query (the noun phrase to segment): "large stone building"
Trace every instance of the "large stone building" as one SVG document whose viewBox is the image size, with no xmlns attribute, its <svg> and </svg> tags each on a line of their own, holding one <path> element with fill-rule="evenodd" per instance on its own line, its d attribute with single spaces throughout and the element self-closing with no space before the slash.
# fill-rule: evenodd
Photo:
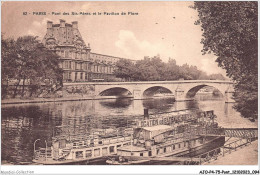
<svg viewBox="0 0 260 175">
<path fill-rule="evenodd" d="M 91 52 L 90 44 L 86 44 L 83 39 L 79 31 L 78 27 L 78 23 L 79 22 L 75 21 L 70 24 L 66 23 L 65 20 L 60 20 L 60 24 L 54 24 L 50 21 L 47 22 L 47 32 L 43 40 L 44 46 L 52 50 L 55 50 L 60 57 L 60 66 L 63 70 L 63 81 L 66 82 L 92 81 L 96 81 L 100 80 L 109 81 L 115 80 L 113 73 L 117 61 L 122 58 L 100 54 Z"/>
</svg>

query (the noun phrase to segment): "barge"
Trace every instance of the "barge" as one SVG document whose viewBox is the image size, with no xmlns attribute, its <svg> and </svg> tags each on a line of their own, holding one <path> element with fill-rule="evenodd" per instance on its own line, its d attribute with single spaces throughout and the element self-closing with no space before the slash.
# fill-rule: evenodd
<svg viewBox="0 0 260 175">
<path fill-rule="evenodd" d="M 155 164 L 156 160 L 160 165 L 162 161 L 178 162 L 192 159 L 191 156 L 202 151 L 206 152 L 224 145 L 225 141 L 225 136 L 207 136 L 207 131 L 219 129 L 218 124 L 214 120 L 215 116 L 213 111 L 203 111 L 205 112 L 200 112 L 195 115 L 189 114 L 176 115 L 175 117 L 171 116 L 160 118 L 149 118 L 137 122 L 137 127 L 134 129 L 133 142 L 129 145 L 118 148 L 117 152 L 117 156 L 112 159 L 108 159 L 105 163 L 112 165 L 146 164 L 151 161 Z M 184 156 L 188 156 L 185 158 L 179 158 Z"/>
</svg>

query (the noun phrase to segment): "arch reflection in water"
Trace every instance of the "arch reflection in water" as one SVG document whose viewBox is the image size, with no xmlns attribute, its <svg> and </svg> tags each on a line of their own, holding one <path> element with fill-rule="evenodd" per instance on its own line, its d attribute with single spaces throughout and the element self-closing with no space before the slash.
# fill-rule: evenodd
<svg viewBox="0 0 260 175">
<path fill-rule="evenodd" d="M 144 98 L 155 97 L 162 97 L 169 96 L 173 96 L 173 92 L 167 88 L 160 86 L 153 86 L 155 87 L 151 87 L 147 89 L 143 92 L 143 96 Z"/>
<path fill-rule="evenodd" d="M 129 98 L 118 98 L 114 99 L 110 99 L 99 101 L 99 102 L 103 107 L 110 108 L 127 108 L 131 105 L 133 100 Z"/>
<path fill-rule="evenodd" d="M 172 109 L 173 108 L 175 103 L 175 99 L 173 98 L 153 98 L 155 99 L 143 100 L 143 107 L 147 109 L 151 109 L 153 111 L 160 111 L 158 110 L 164 111 L 168 111 Z"/>
</svg>

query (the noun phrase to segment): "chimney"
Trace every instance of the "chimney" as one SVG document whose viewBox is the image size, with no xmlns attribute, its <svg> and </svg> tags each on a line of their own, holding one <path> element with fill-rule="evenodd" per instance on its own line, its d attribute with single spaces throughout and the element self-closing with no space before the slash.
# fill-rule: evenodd
<svg viewBox="0 0 260 175">
<path fill-rule="evenodd" d="M 51 21 L 47 21 L 47 29 L 52 28 L 52 26 L 53 22 Z"/>
<path fill-rule="evenodd" d="M 144 119 L 149 119 L 149 116 L 148 109 L 144 109 Z"/>
<path fill-rule="evenodd" d="M 65 27 L 65 20 L 61 19 L 60 20 L 60 27 Z"/>
<path fill-rule="evenodd" d="M 72 28 L 78 29 L 78 22 L 77 21 L 73 21 L 72 24 Z"/>
</svg>

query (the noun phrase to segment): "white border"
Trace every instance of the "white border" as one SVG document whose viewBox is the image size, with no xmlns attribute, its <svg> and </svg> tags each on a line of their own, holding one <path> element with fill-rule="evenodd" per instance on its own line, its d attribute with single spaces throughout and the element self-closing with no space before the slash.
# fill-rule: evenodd
<svg viewBox="0 0 260 175">
<path fill-rule="evenodd" d="M 213 165 L 215 166 L 207 165 L 182 166 L 178 165 L 144 165 L 138 166 L 134 165 L 124 166 L 100 165 L 60 165 L 56 166 L 54 165 L 50 166 L 42 165 L 34 165 L 36 166 L 28 165 L 1 165 L 1 174 L 61 174 L 63 175 L 68 174 L 109 174 L 113 175 L 120 174 L 150 174 L 148 175 L 157 174 L 199 174 L 203 170 L 214 171 L 218 170 L 222 171 L 222 170 L 226 171 L 239 170 L 250 170 L 252 173 L 252 170 L 259 170 L 259 152 L 258 155 L 258 165 L 249 165 L 251 166 L 243 165 Z M 11 1 L 24 1 L 22 0 L 5 0 L 6 2 Z M 87 0 L 90 1 L 109 1 L 107 0 Z M 258 17 L 258 34 L 259 30 L 260 22 Z M 258 15 L 260 6 L 258 1 Z M 70 1 L 68 0 L 54 0 L 57 1 Z M 126 1 L 137 1 L 135 0 L 123 0 Z M 258 39 L 258 48 L 260 43 Z M 25 0 L 28 1 L 36 1 L 34 0 Z M 258 151 L 260 147 L 258 143 Z M 258 83 L 260 79 L 258 76 Z M 38 0 L 41 1 L 47 1 L 45 0 Z M 76 0 L 79 1 L 85 1 L 83 0 Z M 177 0 L 180 1 L 186 1 L 184 0 Z M 235 1 L 237 0 L 228 0 L 231 1 Z M 150 1 L 148 0 L 142 0 L 145 1 Z M 199 1 L 204 1 L 202 0 L 196 0 Z M 259 122 L 258 127 L 259 129 Z M 172 1 L 178 1 L 174 0 Z M 238 1 L 243 1 L 239 0 Z"/>
</svg>

